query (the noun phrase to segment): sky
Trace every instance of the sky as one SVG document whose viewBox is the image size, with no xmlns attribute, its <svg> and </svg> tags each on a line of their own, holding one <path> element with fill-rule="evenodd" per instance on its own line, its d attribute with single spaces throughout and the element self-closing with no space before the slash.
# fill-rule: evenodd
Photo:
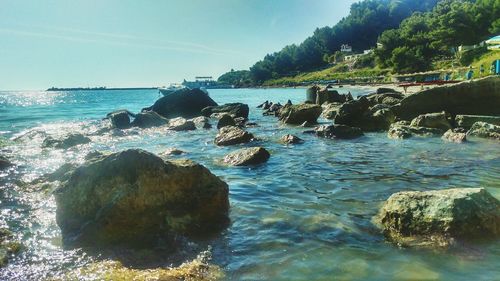
<svg viewBox="0 0 500 281">
<path fill-rule="evenodd" d="M 0 90 L 39 90 L 51 87 L 124 87 L 167 86 L 171 83 L 193 80 L 195 76 L 212 76 L 216 78 L 231 69 L 247 69 L 267 54 L 277 51 L 289 44 L 298 44 L 311 35 L 317 27 L 332 26 L 348 14 L 350 5 L 358 0 L 70 0 L 0 0 Z"/>
</svg>

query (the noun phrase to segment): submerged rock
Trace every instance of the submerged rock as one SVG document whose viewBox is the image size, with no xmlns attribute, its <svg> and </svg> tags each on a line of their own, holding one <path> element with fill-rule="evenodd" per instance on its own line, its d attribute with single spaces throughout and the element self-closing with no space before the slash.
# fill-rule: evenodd
<svg viewBox="0 0 500 281">
<path fill-rule="evenodd" d="M 7 168 L 11 166 L 13 166 L 13 165 L 9 160 L 7 157 L 0 155 L 0 170 L 6 169 Z"/>
<path fill-rule="evenodd" d="M 167 149 L 161 153 L 160 152 L 160 156 L 165 157 L 172 156 L 176 156 L 181 155 L 187 153 L 183 151 L 176 148 L 169 148 Z"/>
<path fill-rule="evenodd" d="M 112 126 L 115 128 L 122 129 L 126 129 L 131 127 L 130 115 L 131 116 L 135 117 L 135 114 L 133 114 L 127 110 L 119 110 L 108 113 L 106 117 L 111 120 Z"/>
<path fill-rule="evenodd" d="M 247 104 L 239 103 L 228 103 L 230 104 L 226 104 L 219 106 L 210 106 L 206 107 L 201 110 L 201 114 L 204 116 L 209 117 L 213 114 L 218 113 L 228 114 L 235 118 L 239 117 L 248 118 L 249 112 L 249 107 Z"/>
<path fill-rule="evenodd" d="M 301 104 L 297 105 L 286 106 L 281 109 L 279 113 L 279 120 L 286 124 L 290 124 L 299 125 L 307 121 L 307 122 L 315 124 L 317 123 L 317 119 L 321 114 L 322 110 L 321 106 L 317 105 L 307 104 Z"/>
<path fill-rule="evenodd" d="M 500 115 L 500 77 L 496 76 L 490 76 L 490 77 L 468 81 L 456 84 L 437 87 L 419 92 L 405 97 L 401 102 L 396 115 L 402 119 L 406 120 L 410 120 L 422 114 L 428 113 L 445 111 L 453 115 L 465 114 L 474 115 Z"/>
<path fill-rule="evenodd" d="M 162 126 L 168 124 L 169 120 L 165 118 L 157 113 L 153 111 L 145 111 L 147 112 L 142 112 L 137 114 L 135 118 L 131 124 L 133 126 L 141 128 L 146 128 Z"/>
<path fill-rule="evenodd" d="M 235 145 L 237 144 L 246 143 L 252 141 L 255 137 L 250 133 L 245 131 L 235 126 L 228 126 L 221 128 L 216 136 L 215 140 L 215 144 L 221 146 Z"/>
<path fill-rule="evenodd" d="M 320 137 L 332 139 L 353 139 L 358 138 L 364 135 L 360 128 L 355 127 L 351 127 L 344 125 L 322 125 L 315 130 L 317 136 Z"/>
<path fill-rule="evenodd" d="M 180 131 L 195 130 L 196 128 L 195 124 L 194 122 L 190 120 L 186 120 L 185 118 L 179 117 L 170 120 L 168 129 L 171 130 L 176 131 Z"/>
<path fill-rule="evenodd" d="M 154 241 L 155 237 L 173 234 L 200 235 L 217 230 L 224 226 L 228 220 L 227 214 L 229 206 L 227 184 L 211 173 L 203 166 L 187 160 L 168 162 L 146 151 L 131 149 L 88 161 L 73 172 L 68 180 L 54 192 L 57 205 L 56 220 L 62 232 L 64 241 L 69 244 L 93 246 L 119 243 L 134 244 L 141 244 Z"/>
<path fill-rule="evenodd" d="M 441 112 L 439 113 L 431 113 L 420 115 L 412 120 L 410 126 L 415 127 L 423 127 L 439 129 L 443 131 L 443 132 L 448 130 L 452 128 L 451 124 L 448 121 L 446 117 L 446 113 L 445 112 Z"/>
<path fill-rule="evenodd" d="M 280 138 L 280 142 L 284 143 L 285 144 L 299 144 L 304 142 L 304 140 L 294 135 L 288 134 L 286 135 L 285 135 Z"/>
<path fill-rule="evenodd" d="M 224 270 L 218 266 L 211 263 L 211 255 L 208 251 L 200 253 L 196 259 L 189 261 L 183 263 L 177 267 L 146 269 L 142 269 L 130 268 L 117 261 L 99 261 L 88 264 L 81 268 L 75 269 L 64 274 L 64 279 L 49 279 L 54 281 L 79 280 L 115 280 L 126 281 L 130 280 L 137 281 L 213 281 L 224 279 Z"/>
<path fill-rule="evenodd" d="M 43 147 L 51 147 L 59 149 L 66 149 L 77 145 L 86 144 L 91 142 L 91 139 L 79 133 L 74 133 L 76 134 L 69 134 L 57 139 L 52 137 L 48 137 L 43 141 L 42 146 Z"/>
<path fill-rule="evenodd" d="M 15 241 L 14 236 L 11 231 L 5 228 L 0 228 L 0 268 L 1 268 L 7 265 L 9 260 L 21 250 L 22 246 L 19 242 Z"/>
<path fill-rule="evenodd" d="M 224 114 L 219 120 L 217 124 L 217 129 L 220 129 L 227 126 L 236 126 L 236 123 L 233 117 L 228 114 Z"/>
<path fill-rule="evenodd" d="M 234 166 L 240 166 L 257 165 L 266 162 L 270 158 L 270 154 L 265 148 L 259 147 L 252 147 L 250 148 L 244 148 L 230 153 L 224 157 L 224 163 Z"/>
<path fill-rule="evenodd" d="M 409 191 L 396 193 L 390 196 L 381 209 L 377 220 L 382 226 L 386 237 L 394 242 L 404 245 L 432 245 L 439 244 L 448 245 L 452 238 L 468 239 L 473 238 L 500 238 L 500 202 L 483 188 L 457 188 L 444 190 L 419 192 Z"/>
<path fill-rule="evenodd" d="M 166 118 L 176 118 L 174 117 L 193 118 L 199 116 L 201 112 L 201 110 L 209 106 L 217 106 L 217 103 L 211 99 L 207 93 L 197 88 L 193 89 L 185 88 L 176 91 L 159 99 L 150 107 L 143 110 L 148 111 L 153 111 Z"/>
<path fill-rule="evenodd" d="M 467 133 L 468 136 L 472 136 L 476 137 L 493 139 L 496 140 L 500 140 L 500 126 L 495 125 L 483 122 L 476 122 Z"/>
<path fill-rule="evenodd" d="M 477 122 L 483 122 L 495 125 L 500 126 L 500 116 L 492 116 L 470 115 L 457 115 L 455 118 L 455 122 L 457 127 L 462 127 L 468 129 L 469 129 Z"/>
<path fill-rule="evenodd" d="M 466 140 L 466 135 L 465 131 L 453 129 L 449 129 L 451 130 L 446 131 L 442 138 L 444 140 L 452 142 L 461 143 L 465 142 Z"/>
</svg>

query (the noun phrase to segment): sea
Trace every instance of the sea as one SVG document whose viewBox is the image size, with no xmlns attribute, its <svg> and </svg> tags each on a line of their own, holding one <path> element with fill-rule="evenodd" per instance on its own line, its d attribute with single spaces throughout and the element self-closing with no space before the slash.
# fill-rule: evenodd
<svg viewBox="0 0 500 281">
<path fill-rule="evenodd" d="M 455 187 L 483 187 L 500 199 L 500 146 L 497 142 L 476 139 L 464 144 L 448 143 L 437 137 L 400 140 L 389 139 L 385 133 L 366 133 L 364 137 L 354 140 L 330 140 L 303 133 L 304 128 L 281 124 L 275 117 L 265 116 L 256 106 L 267 100 L 284 104 L 290 99 L 295 104 L 305 100 L 305 88 L 292 89 L 225 89 L 209 90 L 210 96 L 218 103 L 242 102 L 250 106 L 250 122 L 256 122 L 259 126 L 247 129 L 260 140 L 242 146 L 220 147 L 213 144 L 217 129 L 173 132 L 161 128 L 139 129 L 135 128 L 119 132 L 99 133 L 107 113 L 121 108 L 136 112 L 154 103 L 160 96 L 157 90 L 77 91 L 62 92 L 30 91 L 0 92 L 0 153 L 9 157 L 17 166 L 0 173 L 0 227 L 8 227 L 23 245 L 21 252 L 9 261 L 8 265 L 0 269 L 0 280 L 48 280 L 64 277 L 66 273 L 100 260 L 119 257 L 129 265 L 144 269 L 162 266 L 176 266 L 203 251 L 211 252 L 211 263 L 221 267 L 227 280 L 500 280 L 500 241 L 461 243 L 452 249 L 400 247 L 387 241 L 373 220 L 384 201 L 394 192 L 437 190 Z M 174 147 L 187 153 L 176 158 L 188 158 L 204 165 L 229 185 L 230 225 L 219 234 L 200 241 L 188 241 L 178 249 L 155 249 L 144 252 L 121 250 L 112 253 L 68 248 L 62 243 L 60 230 L 55 221 L 56 205 L 51 191 L 34 187 L 31 183 L 41 176 L 54 171 L 66 163 L 83 163 L 85 155 L 95 150 L 113 152 L 137 147 L 157 154 Z M 252 167 L 229 167 L 220 163 L 224 155 L 241 147 L 259 145 L 270 151 L 271 157 L 267 163 Z M 93 142 L 68 149 L 41 148 L 41 144 L 46 137 L 78 132 L 88 135 Z M 283 145 L 278 141 L 284 134 L 296 134 L 306 142 L 298 145 Z M 339 89 L 340 94 L 350 92 L 355 96 L 371 93 L 374 89 L 366 87 L 345 87 Z M 332 122 L 321 118 L 320 123 L 327 124 Z"/>
</svg>

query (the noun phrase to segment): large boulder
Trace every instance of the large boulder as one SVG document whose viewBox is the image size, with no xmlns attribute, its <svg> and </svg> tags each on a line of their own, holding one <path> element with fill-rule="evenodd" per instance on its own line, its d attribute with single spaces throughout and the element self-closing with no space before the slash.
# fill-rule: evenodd
<svg viewBox="0 0 500 281">
<path fill-rule="evenodd" d="M 500 126 L 495 125 L 483 122 L 476 122 L 467 133 L 468 136 L 478 137 L 483 138 L 487 138 L 491 139 L 500 140 Z"/>
<path fill-rule="evenodd" d="M 217 103 L 211 99 L 207 93 L 197 88 L 195 89 L 183 88 L 159 99 L 150 107 L 143 110 L 148 111 L 153 111 L 166 118 L 173 118 L 177 117 L 192 118 L 199 116 L 201 112 L 201 110 L 209 106 L 217 106 Z"/>
<path fill-rule="evenodd" d="M 471 115 L 459 115 L 455 116 L 455 123 L 457 127 L 462 127 L 466 129 L 470 129 L 476 122 L 483 122 L 495 125 L 500 125 L 500 116 L 491 116 Z"/>
<path fill-rule="evenodd" d="M 239 103 L 228 103 L 230 104 L 226 104 L 219 106 L 209 106 L 202 109 L 201 112 L 202 115 L 208 117 L 215 113 L 223 113 L 228 114 L 235 118 L 239 117 L 248 118 L 249 112 L 249 107 L 247 104 Z"/>
<path fill-rule="evenodd" d="M 453 115 L 465 114 L 472 115 L 500 115 L 500 77 L 491 76 L 486 78 L 468 81 L 452 85 L 448 85 L 425 90 L 408 96 L 402 100 L 396 115 L 402 119 L 406 120 L 410 120 L 422 114 L 445 111 Z"/>
<path fill-rule="evenodd" d="M 378 218 L 387 238 L 397 243 L 405 245 L 421 245 L 450 242 L 451 238 L 467 239 L 472 238 L 500 238 L 500 202 L 483 188 L 456 188 L 444 190 L 419 192 L 411 191 L 399 192 L 390 196 L 381 209 Z"/>
<path fill-rule="evenodd" d="M 43 141 L 42 146 L 43 147 L 51 147 L 59 149 L 66 149 L 77 145 L 86 144 L 91 142 L 91 139 L 79 133 L 73 133 L 75 134 L 70 134 L 63 136 L 59 138 L 48 137 Z"/>
<path fill-rule="evenodd" d="M 373 106 L 377 104 L 381 104 L 392 105 L 398 104 L 404 97 L 404 95 L 398 92 L 394 92 L 378 93 L 378 90 L 377 93 L 370 94 L 365 96 L 365 97 L 368 101 L 370 104 L 370 106 Z"/>
<path fill-rule="evenodd" d="M 113 127 L 116 128 L 121 129 L 125 129 L 130 128 L 131 125 L 130 116 L 135 116 L 135 114 L 133 114 L 127 110 L 119 110 L 108 113 L 106 117 L 111 121 Z"/>
<path fill-rule="evenodd" d="M 240 166 L 257 165 L 266 162 L 270 158 L 270 154 L 265 148 L 259 147 L 253 147 L 249 148 L 244 148 L 230 153 L 224 157 L 223 161 L 227 164 L 234 166 Z"/>
<path fill-rule="evenodd" d="M 452 127 L 448 120 L 445 112 L 442 112 L 438 113 L 431 113 L 420 115 L 415 118 L 411 121 L 411 126 L 416 127 L 421 127 L 434 128 L 442 130 L 443 132 L 448 130 L 452 128 Z"/>
<path fill-rule="evenodd" d="M 66 182 L 54 192 L 57 205 L 56 220 L 61 229 L 64 241 L 71 245 L 85 245 L 92 246 L 124 243 L 130 245 L 154 242 L 154 238 L 172 234 L 197 235 L 218 230 L 228 222 L 227 214 L 229 207 L 227 184 L 214 175 L 203 166 L 187 160 L 167 162 L 151 153 L 141 150 L 131 149 L 125 151 L 95 158 L 85 163 L 74 171 Z"/>
<path fill-rule="evenodd" d="M 132 126 L 142 128 L 146 128 L 162 126 L 168 124 L 169 120 L 165 118 L 157 113 L 153 111 L 143 111 L 143 112 L 136 114 L 135 118 L 131 124 Z"/>
<path fill-rule="evenodd" d="M 169 130 L 178 131 L 183 131 L 194 130 L 197 128 L 196 127 L 195 123 L 191 120 L 186 120 L 185 118 L 179 117 L 177 118 L 172 119 L 169 121 L 168 128 Z"/>
<path fill-rule="evenodd" d="M 253 140 L 254 136 L 250 133 L 239 128 L 235 126 L 226 126 L 221 128 L 216 136 L 214 143 L 219 146 L 226 146 L 240 144 L 249 142 Z"/>
<path fill-rule="evenodd" d="M 279 120 L 286 124 L 290 124 L 299 125 L 307 121 L 311 123 L 317 123 L 317 119 L 321 114 L 322 110 L 321 106 L 312 104 L 301 104 L 297 105 L 289 105 L 282 108 L 279 113 Z"/>
<path fill-rule="evenodd" d="M 335 124 L 337 125 L 326 125 L 328 126 L 323 125 L 314 130 L 318 137 L 333 139 L 353 139 L 358 138 L 364 135 L 361 129 L 356 127 L 350 127 L 345 125 L 341 125 Z"/>
</svg>

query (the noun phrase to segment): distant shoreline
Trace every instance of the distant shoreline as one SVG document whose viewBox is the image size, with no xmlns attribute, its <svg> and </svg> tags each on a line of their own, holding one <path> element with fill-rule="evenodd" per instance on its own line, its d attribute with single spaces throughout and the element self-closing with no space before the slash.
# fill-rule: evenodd
<svg viewBox="0 0 500 281">
<path fill-rule="evenodd" d="M 98 87 L 94 88 L 85 88 L 78 87 L 74 88 L 50 88 L 45 91 L 87 91 L 106 90 L 156 90 L 159 88 L 157 87 L 135 87 L 115 88 Z"/>
</svg>

